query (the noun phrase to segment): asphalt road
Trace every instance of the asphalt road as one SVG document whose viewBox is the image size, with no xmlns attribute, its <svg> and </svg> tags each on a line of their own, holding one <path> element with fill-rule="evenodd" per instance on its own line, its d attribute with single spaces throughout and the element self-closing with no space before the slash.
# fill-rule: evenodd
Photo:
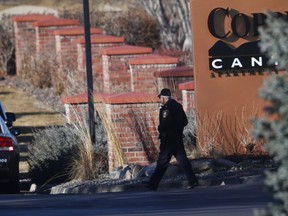
<svg viewBox="0 0 288 216">
<path fill-rule="evenodd" d="M 229 216 L 253 216 L 254 209 L 267 207 L 268 203 L 273 201 L 271 193 L 267 191 L 261 183 L 256 181 L 251 183 L 233 185 L 206 187 L 201 187 L 191 190 L 177 189 L 154 192 L 150 191 L 107 193 L 84 195 L 75 194 L 55 195 L 26 194 L 12 195 L 0 195 L 0 216 L 7 216 L 18 215 L 25 216 L 39 215 L 44 216 L 71 216 L 75 215 L 80 216 L 90 216 L 103 215 L 107 216 L 118 215 L 145 216 L 149 215 L 182 216 Z"/>
</svg>

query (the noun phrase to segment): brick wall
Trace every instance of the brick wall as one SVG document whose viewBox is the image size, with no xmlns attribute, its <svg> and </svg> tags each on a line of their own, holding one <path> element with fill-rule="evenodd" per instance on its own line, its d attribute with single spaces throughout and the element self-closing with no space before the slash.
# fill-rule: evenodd
<svg viewBox="0 0 288 216">
<path fill-rule="evenodd" d="M 21 69 L 25 61 L 31 61 L 30 57 L 31 58 L 32 58 L 31 54 L 35 53 L 36 47 L 36 41 L 35 28 L 32 24 L 37 21 L 55 18 L 54 16 L 48 15 L 33 14 L 29 14 L 27 15 L 16 16 L 12 17 L 12 19 L 14 28 L 15 44 L 15 53 L 16 65 L 17 75 L 21 76 Z"/>
<path fill-rule="evenodd" d="M 52 33 L 55 35 L 56 51 L 57 55 L 59 59 L 60 64 L 59 68 L 61 69 L 61 68 L 65 67 L 71 70 L 76 70 L 78 65 L 77 64 L 77 44 L 73 42 L 79 38 L 83 38 L 84 34 L 85 34 L 83 26 L 76 26 L 78 27 L 74 27 L 57 30 Z M 90 35 L 99 34 L 103 31 L 102 30 L 97 28 L 91 28 L 90 31 Z"/>
<path fill-rule="evenodd" d="M 193 92 L 186 83 L 193 80 L 193 70 L 189 67 L 177 67 L 178 58 L 154 54 L 151 47 L 144 47 L 125 45 L 124 38 L 100 34 L 100 29 L 91 29 L 91 49 L 93 69 L 94 99 L 95 110 L 106 120 L 106 128 L 109 133 L 108 139 L 109 161 L 109 167 L 111 171 L 114 167 L 128 163 L 134 163 L 146 165 L 156 160 L 158 151 L 158 134 L 157 130 L 159 105 L 157 95 L 162 88 L 170 88 L 174 97 L 182 102 L 186 111 L 193 106 Z M 77 89 L 84 93 L 64 97 L 62 101 L 65 107 L 66 118 L 67 122 L 82 121 L 79 116 L 87 111 L 88 98 L 86 93 L 85 52 L 84 30 L 77 20 L 68 20 L 44 15 L 27 18 L 14 18 L 15 37 L 18 50 L 18 61 L 23 57 L 21 41 L 25 32 L 29 32 L 28 36 L 33 44 L 34 53 L 40 55 L 44 53 L 57 56 L 60 64 L 58 71 L 59 73 L 71 68 L 77 67 L 74 75 L 84 86 Z M 64 88 L 69 88 L 65 82 L 65 75 L 50 74 L 55 78 L 64 79 Z"/>
<path fill-rule="evenodd" d="M 144 93 L 131 93 L 115 94 L 94 94 L 94 98 L 96 102 L 96 110 L 103 113 L 100 115 L 106 127 L 108 139 L 109 165 L 109 170 L 111 170 L 118 166 L 125 165 L 122 163 L 134 163 L 142 165 L 147 165 L 156 160 L 158 151 L 158 132 L 157 134 L 159 104 L 158 99 L 155 95 Z M 65 109 L 66 116 L 68 113 L 70 117 L 66 119 L 70 123 L 75 120 L 80 121 L 76 117 L 79 112 L 87 109 L 87 93 L 75 96 L 67 97 L 62 101 L 66 104 Z M 122 156 L 122 160 L 118 158 Z"/>
<path fill-rule="evenodd" d="M 157 72 L 170 69 L 175 68 L 178 62 L 178 59 L 173 57 L 157 55 L 158 54 L 152 54 L 154 55 L 149 55 L 147 56 L 130 59 L 128 62 L 130 66 L 131 82 L 130 80 L 131 87 L 131 91 L 144 92 L 150 93 L 155 95 L 162 90 L 158 88 L 157 81 L 155 76 L 155 72 Z"/>
<path fill-rule="evenodd" d="M 121 46 L 103 49 L 102 52 L 103 69 L 104 89 L 103 87 L 104 92 L 110 93 L 131 92 L 131 75 L 129 72 L 128 59 L 135 58 L 140 56 L 144 56 L 148 55 L 152 53 L 152 48 L 135 46 L 123 45 L 125 46 Z"/>
<path fill-rule="evenodd" d="M 157 78 L 157 84 L 159 89 L 166 88 L 170 88 L 172 93 L 172 96 L 180 102 L 182 102 L 182 92 L 178 87 L 179 84 L 191 81 L 195 80 L 194 79 L 194 73 L 192 68 L 190 67 L 184 66 L 182 67 L 178 67 L 172 68 L 174 69 L 160 71 L 155 73 L 155 75 Z"/>
<path fill-rule="evenodd" d="M 79 74 L 84 71 L 78 71 L 77 58 L 78 60 L 77 49 L 77 45 L 75 41 L 80 38 L 83 38 L 85 33 L 83 26 L 77 26 L 75 27 L 65 28 L 54 31 L 56 48 L 57 57 L 57 61 L 59 65 L 55 75 L 58 79 L 62 81 L 61 85 L 63 85 L 64 93 L 65 94 L 69 93 L 68 89 L 64 86 L 70 86 L 74 84 L 76 83 L 70 83 L 77 78 L 79 79 L 78 83 L 85 83 L 85 73 Z M 91 35 L 99 34 L 103 31 L 98 28 L 91 28 L 90 31 Z"/>
<path fill-rule="evenodd" d="M 195 109 L 194 95 L 195 93 L 195 85 L 194 81 L 189 81 L 191 82 L 182 83 L 178 85 L 179 90 L 183 91 L 182 92 L 183 109 L 187 112 L 192 109 Z"/>
<path fill-rule="evenodd" d="M 93 68 L 92 66 L 93 76 L 93 89 L 97 90 L 102 92 L 104 88 L 103 71 L 102 55 L 101 53 L 102 49 L 109 48 L 122 45 L 124 44 L 124 39 L 123 37 L 119 37 L 107 35 L 103 35 L 99 34 L 100 35 L 95 35 L 91 37 L 91 50 L 92 60 Z M 85 39 L 82 37 L 75 41 L 76 44 L 77 42 L 77 59 L 78 69 L 80 72 L 85 70 L 86 65 L 85 44 Z"/>
<path fill-rule="evenodd" d="M 61 29 L 67 28 L 80 25 L 80 22 L 77 20 L 66 19 L 58 18 L 51 18 L 53 19 L 49 19 L 41 20 L 37 21 L 32 24 L 35 28 L 36 40 L 36 53 L 39 54 L 45 53 L 49 51 L 52 55 L 56 55 L 56 43 L 54 33 L 54 31 Z"/>
</svg>

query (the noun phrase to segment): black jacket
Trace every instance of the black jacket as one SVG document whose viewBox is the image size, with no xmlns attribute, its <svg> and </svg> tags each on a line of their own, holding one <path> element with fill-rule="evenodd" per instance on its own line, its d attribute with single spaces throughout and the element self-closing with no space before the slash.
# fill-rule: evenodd
<svg viewBox="0 0 288 216">
<path fill-rule="evenodd" d="M 188 120 L 186 115 L 183 109 L 182 105 L 175 100 L 173 99 L 169 99 L 161 108 L 159 114 L 159 124 L 158 128 L 159 134 L 159 138 L 163 141 L 167 140 L 172 139 L 171 141 L 182 138 L 183 136 L 183 131 L 184 127 L 188 124 Z"/>
</svg>

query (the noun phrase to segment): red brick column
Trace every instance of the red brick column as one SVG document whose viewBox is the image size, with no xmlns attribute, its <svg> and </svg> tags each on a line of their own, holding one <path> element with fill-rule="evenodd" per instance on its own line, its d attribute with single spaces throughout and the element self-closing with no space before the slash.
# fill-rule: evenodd
<svg viewBox="0 0 288 216">
<path fill-rule="evenodd" d="M 124 37 L 118 37 L 114 36 L 97 34 L 98 35 L 93 35 L 91 38 L 91 49 L 93 68 L 92 67 L 93 73 L 93 89 L 97 90 L 102 92 L 103 90 L 104 83 L 103 78 L 103 70 L 102 57 L 101 50 L 105 48 L 113 47 L 123 45 L 124 41 Z M 80 73 L 85 70 L 86 64 L 85 45 L 85 41 L 84 37 L 83 37 L 76 40 L 75 43 L 77 43 L 77 52 L 78 58 L 77 56 L 78 69 L 79 73 Z M 86 74 L 85 73 L 83 74 L 79 74 L 79 78 L 80 77 L 86 78 Z"/>
<path fill-rule="evenodd" d="M 183 103 L 182 101 L 183 108 L 186 112 L 192 109 L 195 109 L 194 95 L 195 93 L 195 85 L 194 81 L 189 81 L 191 82 L 182 83 L 178 85 L 179 90 L 183 91 L 182 92 L 182 93 Z"/>
<path fill-rule="evenodd" d="M 152 54 L 154 55 L 145 56 L 132 59 L 131 59 L 127 62 L 130 64 L 131 82 L 131 91 L 142 92 L 150 93 L 155 95 L 159 92 L 159 88 L 157 86 L 155 74 L 156 71 L 161 71 L 171 69 L 176 67 L 178 62 L 178 59 L 173 57 L 158 55 L 159 54 Z"/>
<path fill-rule="evenodd" d="M 145 93 L 124 93 L 109 96 L 104 99 L 106 110 L 109 119 L 113 122 L 114 136 L 116 136 L 123 153 L 126 163 L 133 163 L 141 165 L 147 165 L 153 162 L 157 159 L 158 147 L 158 134 L 157 130 L 158 120 L 158 113 L 159 109 L 158 98 L 153 95 Z M 117 159 L 115 153 L 115 139 L 108 139 L 109 153 L 109 167 L 110 171 L 117 166 L 122 164 L 117 164 Z"/>
<path fill-rule="evenodd" d="M 180 102 L 182 101 L 182 93 L 178 88 L 178 84 L 180 84 L 186 82 L 193 81 L 194 79 L 194 73 L 192 68 L 185 66 L 181 67 L 177 67 L 173 69 L 169 70 L 156 72 L 155 75 L 157 78 L 158 89 L 166 88 L 170 88 L 172 93 L 172 96 Z"/>
<path fill-rule="evenodd" d="M 82 116 L 84 110 L 84 114 L 87 114 L 88 110 L 88 96 L 87 92 L 84 93 L 72 96 L 63 97 L 60 101 L 64 104 L 65 110 L 65 112 L 66 122 L 70 124 L 74 122 L 82 121 L 84 116 Z M 103 98 L 107 95 L 101 93 L 97 93 L 95 90 L 93 94 L 94 98 L 94 103 L 95 107 L 99 107 L 104 106 L 103 102 Z"/>
<path fill-rule="evenodd" d="M 76 26 L 78 27 L 74 27 L 62 29 L 54 31 L 55 38 L 56 42 L 56 51 L 60 64 L 59 68 L 67 67 L 72 70 L 75 70 L 77 67 L 77 44 L 74 43 L 75 39 L 82 38 L 85 33 L 84 28 L 83 26 Z M 91 28 L 90 31 L 91 35 L 97 34 L 101 34 L 102 30 L 97 28 Z"/>
<path fill-rule="evenodd" d="M 17 75 L 21 75 L 21 68 L 23 63 L 24 65 L 23 58 L 31 58 L 31 55 L 35 54 L 36 50 L 36 40 L 35 29 L 33 25 L 31 24 L 37 21 L 44 20 L 53 18 L 57 18 L 55 17 L 50 15 L 32 14 L 27 14 L 29 15 L 13 16 L 12 19 L 14 28 L 15 46 L 16 51 L 15 55 L 16 61 L 16 65 Z"/>
<path fill-rule="evenodd" d="M 67 28 L 80 25 L 80 22 L 77 20 L 66 19 L 58 18 L 52 18 L 54 19 L 43 20 L 34 22 L 33 25 L 35 27 L 36 37 L 36 50 L 37 54 L 48 53 L 56 55 L 56 43 L 54 33 L 55 29 L 56 30 Z"/>
<path fill-rule="evenodd" d="M 108 139 L 109 170 L 111 171 L 116 167 L 129 163 L 133 163 L 141 165 L 147 165 L 153 162 L 157 159 L 159 142 L 157 129 L 158 123 L 158 115 L 159 107 L 158 98 L 154 95 L 143 93 L 104 94 L 94 93 L 95 109 L 102 113 L 101 116 L 107 131 Z M 87 107 L 87 93 L 86 93 L 75 96 L 67 97 L 62 99 L 62 102 L 65 103 L 66 120 L 70 123 L 74 121 L 79 121 L 79 119 L 75 118 L 75 113 L 79 112 Z M 122 158 L 118 159 L 120 155 Z"/>
<path fill-rule="evenodd" d="M 104 79 L 104 92 L 111 93 L 131 92 L 131 76 L 129 72 L 128 63 L 128 59 L 134 58 L 136 57 L 148 55 L 152 53 L 152 48 L 146 47 L 142 47 L 125 45 L 121 46 L 103 49 L 101 52 L 102 54 L 103 65 Z"/>
<path fill-rule="evenodd" d="M 59 81 L 59 85 L 63 85 L 62 87 L 65 93 L 70 93 L 68 87 L 76 83 L 71 83 L 69 77 L 73 80 L 79 78 L 77 69 L 78 71 L 77 58 L 78 58 L 77 51 L 77 44 L 74 43 L 75 40 L 82 38 L 85 33 L 83 26 L 75 26 L 77 27 L 72 27 L 58 30 L 54 31 L 56 45 L 57 61 L 59 65 L 58 69 L 55 75 Z M 98 34 L 103 30 L 97 28 L 91 28 L 90 31 L 91 35 Z M 82 84 L 84 79 L 81 79 Z"/>
</svg>

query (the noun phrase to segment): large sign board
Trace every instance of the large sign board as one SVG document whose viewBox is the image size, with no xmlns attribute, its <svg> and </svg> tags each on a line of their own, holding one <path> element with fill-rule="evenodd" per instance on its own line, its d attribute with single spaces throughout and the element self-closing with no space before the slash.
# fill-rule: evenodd
<svg viewBox="0 0 288 216">
<path fill-rule="evenodd" d="M 260 113 L 263 109 L 264 101 L 258 97 L 258 93 L 264 79 L 269 75 L 268 70 L 280 73 L 274 70 L 274 65 L 268 65 L 268 59 L 264 54 L 260 52 L 259 43 L 261 39 L 259 36 L 258 28 L 265 24 L 266 15 L 265 14 L 268 10 L 276 13 L 280 16 L 284 17 L 288 17 L 288 2 L 285 0 L 244 0 L 240 1 L 232 0 L 191 0 L 191 10 L 193 46 L 193 56 L 195 83 L 195 103 L 196 107 L 198 128 L 197 127 L 198 142 L 199 146 L 207 152 L 216 147 L 221 148 L 225 154 L 245 153 L 246 145 L 254 144 L 249 135 L 250 119 Z"/>
</svg>

